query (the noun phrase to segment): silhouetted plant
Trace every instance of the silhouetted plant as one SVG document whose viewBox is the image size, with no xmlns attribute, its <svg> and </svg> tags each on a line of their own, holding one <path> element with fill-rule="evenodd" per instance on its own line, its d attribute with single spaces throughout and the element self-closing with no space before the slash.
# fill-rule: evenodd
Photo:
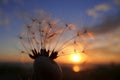
<svg viewBox="0 0 120 80">
<path fill-rule="evenodd" d="M 34 62 L 34 70 L 35 72 L 34 72 L 34 76 L 37 76 L 34 78 L 35 80 L 40 80 L 41 79 L 41 77 L 40 78 L 38 77 L 39 75 L 42 75 L 42 78 L 43 78 L 43 75 L 45 79 L 42 80 L 46 80 L 45 76 L 46 76 L 46 73 L 49 73 L 49 71 L 48 72 L 44 70 L 44 71 L 43 70 L 39 71 L 40 68 L 42 69 L 45 69 L 48 70 L 48 69 L 45 68 L 42 68 L 39 66 L 39 68 L 38 68 L 38 64 L 42 66 L 45 65 L 45 66 L 50 66 L 50 64 L 46 65 L 45 64 L 39 63 L 38 62 L 41 62 L 42 60 L 46 60 L 46 62 L 44 61 L 43 62 L 47 63 L 47 62 L 54 63 L 55 65 L 57 65 L 57 70 L 58 70 L 58 73 L 61 73 L 61 70 L 58 67 L 58 65 L 53 60 L 56 59 L 57 57 L 69 54 L 73 51 L 75 52 L 76 50 L 79 51 L 83 53 L 84 52 L 84 47 L 83 46 L 88 43 L 86 42 L 88 37 L 85 36 L 87 35 L 92 38 L 93 37 L 92 34 L 89 32 L 87 30 L 81 31 L 75 28 L 75 25 L 74 24 L 62 24 L 62 23 L 60 24 L 60 23 L 56 23 L 56 22 L 54 22 L 54 20 L 47 20 L 47 19 L 38 20 L 40 19 L 34 18 L 32 20 L 31 24 L 29 24 L 26 27 L 25 31 L 21 33 L 20 37 L 19 38 L 24 48 L 24 50 L 20 52 L 28 54 L 30 58 L 31 58 L 35 60 L 35 62 Z M 59 79 L 56 78 L 54 78 L 54 80 L 59 80 L 61 78 L 59 77 Z M 73 50 L 71 50 L 71 48 L 68 47 L 72 46 Z M 50 79 L 50 77 L 49 77 L 49 80 L 52 80 L 53 78 Z M 52 73 L 50 72 L 50 74 L 49 75 L 51 75 Z M 47 58 L 47 59 L 44 59 L 44 58 Z M 56 75 L 56 73 L 53 74 Z M 43 72 L 45 71 L 46 73 Z M 43 74 L 45 74 L 45 76 Z M 60 74 L 57 74 L 60 75 Z"/>
<path fill-rule="evenodd" d="M 83 43 L 87 43 L 86 40 L 87 42 L 86 34 L 92 38 L 93 38 L 92 34 L 86 30 L 85 30 L 82 32 L 75 30 L 75 25 L 73 24 L 67 24 L 63 25 L 62 23 L 62 25 L 58 23 L 59 24 L 55 23 L 51 22 L 53 21 L 43 20 L 39 20 L 35 18 L 33 20 L 32 18 L 32 23 L 28 25 L 27 26 L 25 31 L 21 33 L 20 37 L 19 38 L 25 50 L 23 51 L 22 52 L 22 53 L 26 53 L 29 54 L 30 58 L 35 59 L 40 56 L 44 56 L 48 57 L 53 60 L 54 59 L 55 59 L 59 56 L 65 53 L 65 49 L 70 46 L 74 46 L 73 48 L 76 49 L 75 46 L 79 45 L 77 44 L 79 43 L 84 47 Z M 82 51 L 85 49 L 81 49 L 79 48 L 80 50 L 78 51 Z"/>
</svg>

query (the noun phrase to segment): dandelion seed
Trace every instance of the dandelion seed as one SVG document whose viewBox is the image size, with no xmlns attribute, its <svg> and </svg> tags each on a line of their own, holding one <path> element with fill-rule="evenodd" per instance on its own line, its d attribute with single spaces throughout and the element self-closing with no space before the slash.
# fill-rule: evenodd
<svg viewBox="0 0 120 80">
<path fill-rule="evenodd" d="M 85 29 L 83 33 L 87 33 L 88 31 Z"/>
<path fill-rule="evenodd" d="M 68 26 L 70 30 L 75 30 L 75 24 L 69 24 L 66 26 Z"/>
<path fill-rule="evenodd" d="M 28 25 L 27 28 L 29 29 L 33 26 L 30 25 Z"/>
<path fill-rule="evenodd" d="M 21 51 L 21 53 L 25 53 L 25 51 Z"/>
<path fill-rule="evenodd" d="M 32 18 L 33 23 L 34 22 L 38 20 L 36 18 Z"/>
<path fill-rule="evenodd" d="M 88 36 L 92 39 L 94 39 L 94 35 L 90 32 L 87 32 Z"/>
<path fill-rule="evenodd" d="M 23 39 L 23 37 L 21 36 L 19 36 L 19 39 Z"/>
</svg>

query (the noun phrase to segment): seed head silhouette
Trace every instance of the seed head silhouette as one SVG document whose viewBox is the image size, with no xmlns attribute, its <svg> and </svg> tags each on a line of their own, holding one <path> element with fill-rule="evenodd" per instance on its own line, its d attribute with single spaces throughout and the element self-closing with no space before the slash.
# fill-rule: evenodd
<svg viewBox="0 0 120 80">
<path fill-rule="evenodd" d="M 84 52 L 84 48 L 79 47 L 79 43 L 82 44 L 82 42 L 86 42 L 86 38 L 85 35 L 89 32 L 86 30 L 82 32 L 76 29 L 74 24 L 64 24 L 54 23 L 54 21 L 50 20 L 48 20 L 44 19 L 40 20 L 36 18 L 33 18 L 31 23 L 27 25 L 25 30 L 23 31 L 19 37 L 19 38 L 24 49 L 21 53 L 25 53 L 28 54 L 31 59 L 34 59 L 33 66 L 34 71 L 32 80 L 61 80 L 62 78 L 62 71 L 60 67 L 54 60 L 55 59 L 60 56 L 64 56 L 65 55 L 70 54 L 71 50 L 70 51 L 69 46 L 73 46 L 73 51 L 77 50 L 76 49 L 80 51 L 80 52 Z M 90 36 L 91 38 L 92 34 L 89 33 Z"/>
</svg>

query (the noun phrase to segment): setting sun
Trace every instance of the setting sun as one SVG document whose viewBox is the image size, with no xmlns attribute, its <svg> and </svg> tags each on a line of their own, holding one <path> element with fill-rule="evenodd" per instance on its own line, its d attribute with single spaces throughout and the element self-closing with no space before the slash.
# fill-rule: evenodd
<svg viewBox="0 0 120 80">
<path fill-rule="evenodd" d="M 77 54 L 73 54 L 71 57 L 72 61 L 77 63 L 81 61 L 81 56 Z"/>
</svg>

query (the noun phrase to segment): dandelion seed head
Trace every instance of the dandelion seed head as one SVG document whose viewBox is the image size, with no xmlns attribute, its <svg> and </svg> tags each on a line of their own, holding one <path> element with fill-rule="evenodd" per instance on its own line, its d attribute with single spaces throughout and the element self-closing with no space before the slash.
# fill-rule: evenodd
<svg viewBox="0 0 120 80">
<path fill-rule="evenodd" d="M 81 44 L 87 40 L 86 36 L 85 37 L 84 33 L 87 34 L 86 33 L 89 35 L 87 36 L 93 37 L 91 33 L 88 33 L 88 31 L 86 31 L 82 32 L 78 30 L 79 31 L 75 31 L 78 29 L 75 28 L 75 24 L 68 24 L 62 25 L 58 23 L 59 22 L 51 19 L 46 19 L 48 18 L 42 19 L 32 18 L 32 20 L 33 22 L 26 26 L 27 28 L 28 29 L 21 33 L 24 35 L 22 35 L 18 38 L 22 40 L 21 42 L 22 44 L 25 49 L 24 53 L 27 52 L 29 52 L 29 57 L 33 59 L 35 59 L 40 56 L 45 56 L 53 60 L 54 59 L 55 59 L 62 54 L 71 53 L 69 47 L 72 46 L 73 46 L 73 50 L 71 51 L 75 51 L 77 50 L 82 51 L 83 49 L 83 45 L 85 44 Z"/>
</svg>

